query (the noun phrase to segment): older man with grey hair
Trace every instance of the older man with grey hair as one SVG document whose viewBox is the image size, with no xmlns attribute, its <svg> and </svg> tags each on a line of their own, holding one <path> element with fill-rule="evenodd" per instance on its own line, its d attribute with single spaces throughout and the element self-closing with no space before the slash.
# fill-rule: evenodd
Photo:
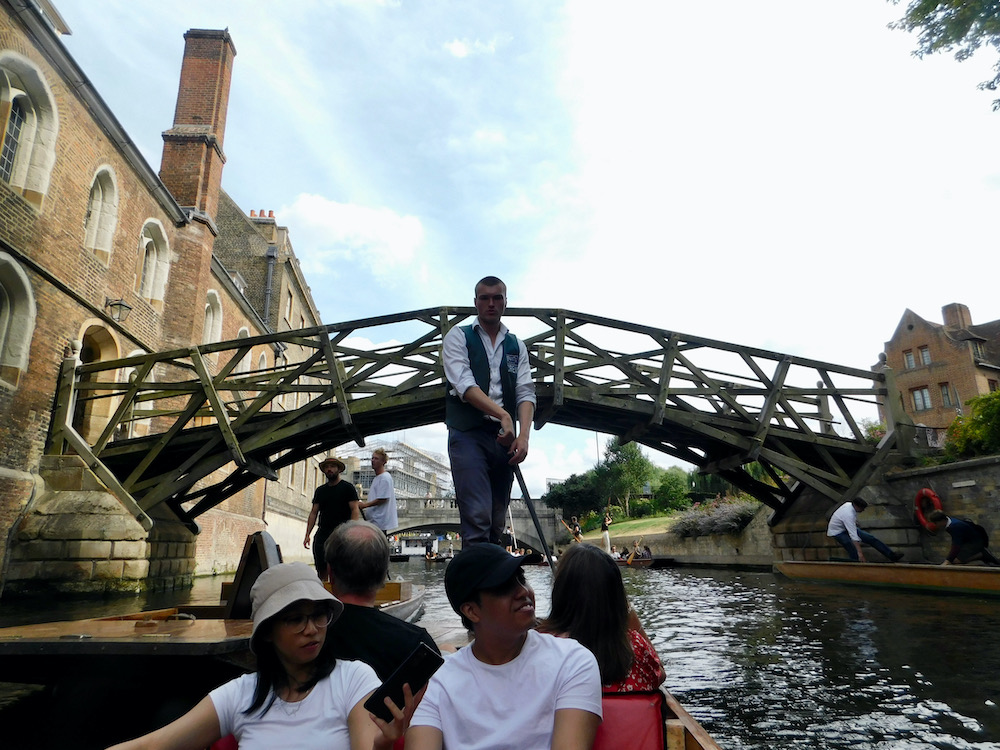
<svg viewBox="0 0 1000 750">
<path fill-rule="evenodd" d="M 332 592 L 344 605 L 344 611 L 339 619 L 329 627 L 327 639 L 333 642 L 333 651 L 336 658 L 362 661 L 373 667 L 383 681 L 398 667 L 421 641 L 438 653 L 437 646 L 426 630 L 380 611 L 375 607 L 376 595 L 386 580 L 390 553 L 389 544 L 382 530 L 372 523 L 354 520 L 337 526 L 326 541 L 325 556 L 328 567 Z"/>
</svg>

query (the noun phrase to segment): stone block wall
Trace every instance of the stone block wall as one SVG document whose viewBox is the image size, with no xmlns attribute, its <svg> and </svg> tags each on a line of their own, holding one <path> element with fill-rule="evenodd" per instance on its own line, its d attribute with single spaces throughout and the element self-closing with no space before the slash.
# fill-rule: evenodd
<svg viewBox="0 0 1000 750">
<path fill-rule="evenodd" d="M 682 564 L 734 567 L 769 568 L 773 562 L 775 555 L 772 545 L 772 537 L 767 521 L 773 510 L 763 505 L 748 526 L 740 534 L 713 535 L 681 538 L 669 532 L 645 536 L 640 544 L 649 547 L 655 557 L 670 557 Z M 632 549 L 634 535 L 611 535 L 611 543 L 619 549 Z"/>
<path fill-rule="evenodd" d="M 155 590 L 190 586 L 194 568 L 195 536 L 164 509 L 152 515 L 156 524 L 151 532 L 147 532 L 108 491 L 77 456 L 49 456 L 42 459 L 42 476 L 44 488 L 30 505 L 15 529 L 4 593 L 16 595 L 43 594 L 52 591 L 71 594 L 135 593 L 148 589 Z"/>
<path fill-rule="evenodd" d="M 994 551 L 1000 547 L 1000 457 L 989 457 L 958 462 L 941 466 L 895 472 L 886 476 L 883 483 L 872 488 L 877 495 L 898 503 L 911 523 L 915 539 L 925 560 L 932 563 L 943 562 L 950 547 L 950 537 L 945 533 L 934 534 L 923 529 L 915 519 L 915 499 L 918 492 L 925 488 L 932 489 L 940 499 L 945 512 L 954 517 L 970 519 L 984 527 L 989 534 Z"/>
<path fill-rule="evenodd" d="M 943 560 L 950 545 L 947 534 L 932 534 L 921 527 L 915 518 L 914 503 L 917 491 L 929 487 L 939 496 L 947 513 L 964 518 L 970 518 L 985 527 L 996 545 L 1000 547 L 1000 458 L 992 457 L 927 468 L 889 471 L 863 489 L 861 494 L 870 504 L 859 516 L 859 527 L 873 534 L 894 549 L 903 552 L 905 561 L 939 563 Z M 826 535 L 827 523 L 837 505 L 818 493 L 806 491 L 796 502 L 786 517 L 773 528 L 775 552 L 781 560 L 826 560 L 847 556 L 840 545 Z M 878 553 L 865 546 L 865 555 L 874 562 L 883 560 Z"/>
<path fill-rule="evenodd" d="M 248 535 L 267 528 L 261 519 L 215 508 L 197 518 L 201 531 L 194 546 L 193 573 L 198 576 L 219 574 L 236 570 Z"/>
</svg>

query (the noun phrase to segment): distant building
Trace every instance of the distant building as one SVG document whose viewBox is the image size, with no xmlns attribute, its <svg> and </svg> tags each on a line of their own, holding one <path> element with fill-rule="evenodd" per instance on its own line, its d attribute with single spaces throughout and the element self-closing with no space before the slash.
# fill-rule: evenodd
<svg viewBox="0 0 1000 750">
<path fill-rule="evenodd" d="M 971 398 L 997 390 L 1000 385 L 1000 320 L 973 325 L 968 307 L 960 303 L 952 303 L 942 308 L 943 324 L 927 321 L 909 309 L 905 311 L 891 339 L 884 344 L 884 364 L 892 369 L 904 412 L 911 417 L 914 423 L 929 428 L 928 440 L 933 445 L 939 445 L 947 429 Z M 879 405 L 881 420 L 887 420 L 884 403 Z M 881 360 L 873 369 L 877 370 L 884 365 Z"/>
<path fill-rule="evenodd" d="M 389 457 L 387 469 L 391 475 L 400 510 L 404 510 L 406 499 L 442 499 L 454 496 L 450 467 L 442 456 L 430 451 L 423 450 L 399 441 L 381 441 L 375 440 L 362 447 L 353 447 L 339 450 L 338 454 L 347 466 L 346 477 L 359 488 L 359 492 L 365 499 L 374 476 L 370 463 L 371 453 L 377 448 L 383 448 Z"/>
</svg>

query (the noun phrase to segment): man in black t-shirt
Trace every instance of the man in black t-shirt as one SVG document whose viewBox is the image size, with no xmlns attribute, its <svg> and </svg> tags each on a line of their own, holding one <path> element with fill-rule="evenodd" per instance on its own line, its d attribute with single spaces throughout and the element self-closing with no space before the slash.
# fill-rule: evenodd
<svg viewBox="0 0 1000 750">
<path fill-rule="evenodd" d="M 324 556 L 324 546 L 327 538 L 337 526 L 349 520 L 361 520 L 360 502 L 355 487 L 349 482 L 342 480 L 340 475 L 346 468 L 343 462 L 335 458 L 327 458 L 320 463 L 320 469 L 327 477 L 327 482 L 317 488 L 314 494 L 312 508 L 307 521 L 307 527 L 304 540 L 304 547 L 310 550 L 310 538 L 314 527 L 318 524 L 318 529 L 312 544 L 312 550 L 317 573 L 321 580 L 326 580 L 327 568 Z"/>
<path fill-rule="evenodd" d="M 426 630 L 374 608 L 376 596 L 387 576 L 390 550 L 385 534 L 375 525 L 365 521 L 351 521 L 338 526 L 327 540 L 325 550 L 332 591 L 344 604 L 344 612 L 328 627 L 327 642 L 333 644 L 333 654 L 340 659 L 363 661 L 371 666 L 384 681 L 406 658 L 421 641 L 438 653 L 438 647 Z"/>
</svg>

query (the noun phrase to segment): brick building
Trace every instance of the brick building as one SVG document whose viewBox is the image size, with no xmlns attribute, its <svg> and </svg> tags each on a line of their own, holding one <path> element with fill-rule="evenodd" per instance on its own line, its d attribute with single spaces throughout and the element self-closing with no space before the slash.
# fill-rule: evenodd
<svg viewBox="0 0 1000 750">
<path fill-rule="evenodd" d="M 316 484 L 315 470 L 252 485 L 199 518 L 203 531 L 196 538 L 163 507 L 154 508 L 155 525 L 145 531 L 74 456 L 46 456 L 54 392 L 63 358 L 77 354 L 82 362 L 99 361 L 319 324 L 320 319 L 283 227 L 271 215 L 244 214 L 221 188 L 230 80 L 236 49 L 227 31 L 193 29 L 187 33 L 174 122 L 165 133 L 160 173 L 152 169 L 59 39 L 68 30 L 48 0 L 0 0 L 0 447 L 0 589 L 7 592 L 132 590 L 188 584 L 192 574 L 233 569 L 247 533 L 264 527 L 268 495 L 301 514 Z M 73 425 L 83 437 L 92 437 L 106 426 L 110 407 L 79 408 Z M 296 359 L 287 347 L 259 345 L 248 359 L 259 367 Z M 109 301 L 122 302 L 130 314 L 121 320 Z M 121 369 L 115 377 L 125 383 L 133 373 Z"/>
<path fill-rule="evenodd" d="M 885 343 L 884 362 L 893 371 L 903 410 L 917 424 L 930 428 L 929 441 L 938 445 L 948 427 L 970 398 L 997 390 L 1000 382 L 1000 320 L 974 325 L 968 307 L 960 303 L 953 303 L 942 307 L 943 324 L 925 320 L 909 309 L 905 311 L 891 339 Z M 880 405 L 880 416 L 884 422 L 887 416 Z"/>
</svg>

